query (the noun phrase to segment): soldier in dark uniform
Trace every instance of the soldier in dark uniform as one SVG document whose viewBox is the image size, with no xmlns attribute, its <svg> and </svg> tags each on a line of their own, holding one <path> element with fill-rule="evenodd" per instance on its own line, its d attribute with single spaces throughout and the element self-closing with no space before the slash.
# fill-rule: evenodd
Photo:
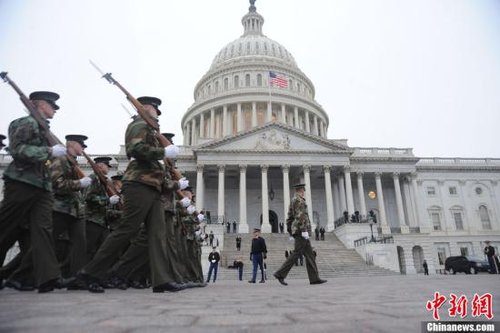
<svg viewBox="0 0 500 333">
<path fill-rule="evenodd" d="M 172 145 L 165 148 L 161 147 L 153 131 L 142 118 L 136 118 L 128 125 L 125 136 L 127 157 L 133 159 L 128 165 L 123 178 L 123 195 L 124 205 L 123 220 L 115 231 L 108 236 L 91 262 L 86 265 L 79 275 L 86 283 L 90 292 L 104 292 L 97 279 L 104 277 L 107 271 L 129 244 L 130 240 L 138 234 L 141 224 L 144 223 L 147 234 L 153 292 L 178 291 L 180 287 L 173 285 L 173 279 L 164 265 L 168 260 L 167 255 L 163 204 L 161 200 L 161 193 L 165 170 L 160 161 L 165 158 L 175 158 L 179 152 L 179 148 Z M 162 102 L 158 98 L 150 97 L 143 97 L 138 99 L 144 106 L 145 110 L 150 117 L 156 120 L 161 113 L 158 107 Z"/>
<path fill-rule="evenodd" d="M 86 226 L 87 248 L 87 255 L 88 261 L 92 260 L 95 254 L 108 235 L 109 231 L 107 220 L 107 213 L 111 206 L 118 204 L 120 200 L 120 196 L 116 195 L 108 197 L 105 187 L 100 182 L 95 174 L 91 174 L 90 178 L 93 180 L 92 185 L 85 190 L 84 194 L 86 209 Z M 102 174 L 106 177 L 111 167 L 110 162 L 113 158 L 104 156 L 95 158 L 93 159 Z"/>
<path fill-rule="evenodd" d="M 299 184 L 294 186 L 295 191 L 295 195 L 290 203 L 287 220 L 287 230 L 291 236 L 293 236 L 295 240 L 295 245 L 294 250 L 278 271 L 274 272 L 274 277 L 283 285 L 287 285 L 285 279 L 291 269 L 298 258 L 302 255 L 306 258 L 306 266 L 310 284 L 321 284 L 328 281 L 319 278 L 318 272 L 315 260 L 310 241 L 311 224 L 309 219 L 306 202 L 304 198 L 305 190 L 305 184 Z"/>
<path fill-rule="evenodd" d="M 14 158 L 3 174 L 5 196 L 0 206 L 0 263 L 4 260 L 6 253 L 15 242 L 19 239 L 21 250 L 24 255 L 21 266 L 34 267 L 34 279 L 39 292 L 48 292 L 53 290 L 60 276 L 60 271 L 53 244 L 52 205 L 53 205 L 52 186 L 48 166 L 48 162 L 51 157 L 58 157 L 66 155 L 66 146 L 59 144 L 49 147 L 45 132 L 31 115 L 12 121 L 9 126 L 9 151 Z M 59 107 L 55 103 L 59 97 L 57 93 L 42 91 L 30 93 L 29 98 L 42 117 L 48 121 L 52 119 Z M 12 281 L 11 285 L 20 286 Z"/>
<path fill-rule="evenodd" d="M 93 179 L 86 177 L 80 179 L 73 166 L 65 156 L 51 159 L 50 171 L 54 193 L 53 217 L 54 237 L 55 241 L 56 255 L 63 268 L 63 277 L 75 276 L 78 271 L 83 267 L 86 262 L 86 254 L 85 223 L 83 219 L 84 212 L 83 199 L 81 190 L 91 185 Z M 73 158 L 82 155 L 83 149 L 87 147 L 84 142 L 88 137 L 81 135 L 67 135 L 66 139 L 67 154 Z"/>
</svg>

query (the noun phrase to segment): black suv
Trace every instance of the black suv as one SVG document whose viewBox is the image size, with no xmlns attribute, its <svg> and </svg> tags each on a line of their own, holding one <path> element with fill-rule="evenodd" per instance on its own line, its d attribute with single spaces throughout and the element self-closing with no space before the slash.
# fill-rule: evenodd
<svg viewBox="0 0 500 333">
<path fill-rule="evenodd" d="M 458 272 L 463 272 L 467 274 L 476 274 L 480 271 L 487 272 L 489 271 L 489 265 L 487 260 L 483 258 L 471 256 L 451 256 L 446 259 L 445 264 L 445 270 L 451 274 L 455 274 Z"/>
</svg>

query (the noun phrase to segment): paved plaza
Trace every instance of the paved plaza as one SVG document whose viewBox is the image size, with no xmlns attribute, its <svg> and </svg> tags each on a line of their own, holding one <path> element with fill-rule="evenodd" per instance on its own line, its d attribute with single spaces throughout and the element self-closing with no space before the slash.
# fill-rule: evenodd
<svg viewBox="0 0 500 333">
<path fill-rule="evenodd" d="M 71 292 L 60 290 L 47 294 L 40 294 L 33 292 L 19 292 L 9 289 L 0 290 L 0 332 L 196 332 L 410 332 L 420 332 L 421 321 L 432 321 L 432 314 L 425 309 L 426 301 L 432 300 L 435 290 L 449 298 L 449 294 L 464 295 L 469 299 L 467 320 L 487 320 L 484 316 L 476 319 L 471 316 L 470 304 L 475 293 L 482 295 L 490 292 L 493 296 L 493 314 L 500 305 L 500 276 L 487 274 L 469 275 L 459 275 L 347 277 L 329 279 L 328 283 L 321 285 L 309 285 L 307 280 L 288 280 L 289 286 L 282 286 L 273 278 L 262 284 L 250 284 L 246 281 L 217 281 L 204 288 L 189 289 L 178 293 L 155 294 L 149 290 L 107 290 L 105 294 L 92 294 L 85 291 Z M 446 303 L 439 311 L 442 320 L 450 319 L 447 315 L 450 306 Z"/>
</svg>

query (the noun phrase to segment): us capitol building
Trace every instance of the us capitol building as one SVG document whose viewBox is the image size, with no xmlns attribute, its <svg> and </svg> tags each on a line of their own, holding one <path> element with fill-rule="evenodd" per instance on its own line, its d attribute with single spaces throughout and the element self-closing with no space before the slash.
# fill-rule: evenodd
<svg viewBox="0 0 500 333">
<path fill-rule="evenodd" d="M 483 255 L 484 241 L 489 239 L 498 252 L 500 245 L 500 159 L 438 158 L 418 158 L 407 148 L 349 147 L 346 140 L 328 139 L 329 115 L 315 99 L 315 86 L 298 66 L 294 58 L 286 48 L 263 34 L 264 18 L 257 11 L 252 0 L 249 11 L 242 19 L 243 35 L 225 46 L 215 57 L 210 68 L 194 87 L 194 102 L 183 117 L 181 124 L 184 138 L 177 164 L 196 189 L 197 208 L 208 211 L 210 222 L 237 221 L 240 234 L 260 225 L 263 233 L 278 232 L 278 224 L 285 221 L 290 200 L 293 193 L 292 184 L 306 183 L 306 199 L 313 226 L 323 226 L 327 232 L 334 232 L 347 248 L 355 248 L 360 255 L 376 265 L 409 274 L 420 272 L 423 260 L 427 260 L 431 274 L 444 267 L 444 259 L 451 255 Z M 125 170 L 128 162 L 122 148 L 120 154 L 114 155 L 114 172 Z M 286 80 L 282 87 L 270 83 L 270 71 Z M 8 155 L 0 155 L 0 173 L 11 159 Z M 370 210 L 376 214 L 376 225 L 368 218 Z M 372 231 L 377 242 L 371 242 Z"/>
</svg>

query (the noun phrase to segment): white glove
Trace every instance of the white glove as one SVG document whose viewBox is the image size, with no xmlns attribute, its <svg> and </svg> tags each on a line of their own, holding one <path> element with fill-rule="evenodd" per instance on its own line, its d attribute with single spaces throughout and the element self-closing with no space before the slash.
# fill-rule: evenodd
<svg viewBox="0 0 500 333">
<path fill-rule="evenodd" d="M 185 197 L 184 198 L 180 200 L 180 202 L 184 208 L 186 208 L 190 206 L 191 204 L 191 200 L 189 198 Z"/>
<path fill-rule="evenodd" d="M 196 232 L 195 230 L 195 234 L 198 238 L 200 236 L 202 232 L 200 231 L 202 230 L 197 230 Z"/>
<path fill-rule="evenodd" d="M 66 155 L 67 151 L 67 150 L 65 146 L 61 144 L 57 144 L 51 147 L 52 155 L 54 157 L 60 157 Z"/>
<path fill-rule="evenodd" d="M 204 215 L 200 213 L 200 214 L 197 215 L 198 220 L 200 223 L 204 221 Z"/>
<path fill-rule="evenodd" d="M 82 188 L 86 188 L 91 185 L 92 181 L 93 180 L 89 177 L 87 176 L 82 178 L 78 181 L 80 181 L 80 185 Z"/>
<path fill-rule="evenodd" d="M 290 236 L 289 239 L 289 241 L 294 241 L 294 237 Z"/>
<path fill-rule="evenodd" d="M 178 183 L 179 181 L 180 190 L 183 190 L 189 186 L 189 180 L 188 180 L 184 177 L 180 179 L 179 179 Z"/>
<path fill-rule="evenodd" d="M 302 232 L 302 237 L 307 240 L 309 239 L 309 233 L 307 231 L 303 231 L 305 232 Z"/>
<path fill-rule="evenodd" d="M 191 205 L 188 207 L 187 206 L 187 210 L 188 214 L 193 214 L 196 210 L 195 206 Z"/>
<path fill-rule="evenodd" d="M 113 196 L 109 197 L 109 200 L 110 204 L 114 205 L 118 203 L 120 201 L 120 197 L 117 195 L 112 195 Z"/>
<path fill-rule="evenodd" d="M 169 146 L 164 148 L 165 152 L 165 157 L 171 159 L 175 159 L 179 153 L 180 151 L 180 150 L 177 146 L 173 145 L 169 145 Z"/>
</svg>

